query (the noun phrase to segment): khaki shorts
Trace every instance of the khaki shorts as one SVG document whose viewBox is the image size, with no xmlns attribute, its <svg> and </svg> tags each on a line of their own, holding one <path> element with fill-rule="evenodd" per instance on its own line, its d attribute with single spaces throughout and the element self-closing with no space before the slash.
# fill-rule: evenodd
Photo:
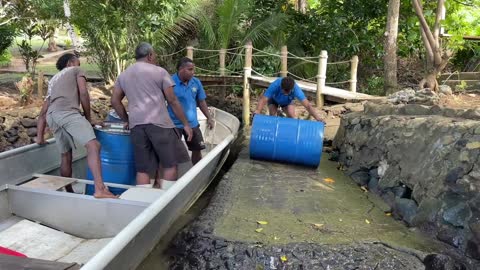
<svg viewBox="0 0 480 270">
<path fill-rule="evenodd" d="M 57 146 L 62 154 L 76 148 L 75 143 L 76 142 L 83 146 L 84 146 L 90 141 L 97 138 L 89 121 L 78 112 L 66 111 L 62 111 L 60 112 L 54 112 L 47 114 L 46 121 L 55 138 Z"/>
</svg>

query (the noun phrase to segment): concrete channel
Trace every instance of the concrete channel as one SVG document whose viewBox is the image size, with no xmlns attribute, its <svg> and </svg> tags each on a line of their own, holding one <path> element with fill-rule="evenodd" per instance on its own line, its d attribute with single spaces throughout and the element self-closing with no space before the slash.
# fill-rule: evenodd
<svg viewBox="0 0 480 270">
<path fill-rule="evenodd" d="M 163 242 L 145 261 L 138 269 L 333 269 L 474 269 L 471 262 L 458 263 L 463 259 L 449 247 L 394 219 L 388 211 L 389 207 L 376 195 L 360 187 L 347 177 L 336 162 L 329 161 L 329 154 L 324 153 L 319 168 L 315 169 L 263 161 L 256 161 L 249 158 L 248 147 L 244 146 L 237 159 L 212 192 L 193 210 L 196 214 L 188 214 L 171 231 L 171 243 Z M 460 268 L 437 268 L 441 265 Z M 173 236 L 181 228 L 180 232 Z"/>
</svg>

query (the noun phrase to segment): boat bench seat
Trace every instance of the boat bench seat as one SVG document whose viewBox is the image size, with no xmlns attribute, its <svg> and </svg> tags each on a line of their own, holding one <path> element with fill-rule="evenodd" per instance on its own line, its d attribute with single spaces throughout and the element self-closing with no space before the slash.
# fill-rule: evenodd
<svg viewBox="0 0 480 270">
<path fill-rule="evenodd" d="M 55 178 L 39 177 L 32 180 L 21 185 L 23 187 L 46 190 L 51 190 L 56 191 L 61 189 L 68 185 L 76 182 L 76 179 L 72 178 Z"/>
</svg>

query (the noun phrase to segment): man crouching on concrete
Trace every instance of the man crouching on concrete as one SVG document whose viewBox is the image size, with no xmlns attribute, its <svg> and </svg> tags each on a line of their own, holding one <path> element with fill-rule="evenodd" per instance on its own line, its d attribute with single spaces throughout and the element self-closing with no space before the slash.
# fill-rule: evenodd
<svg viewBox="0 0 480 270">
<path fill-rule="evenodd" d="M 72 150 L 75 146 L 75 141 L 86 147 L 87 151 L 87 161 L 94 178 L 94 185 L 95 187 L 94 198 L 116 198 L 103 183 L 100 159 L 100 145 L 95 136 L 92 125 L 89 94 L 87 88 L 85 73 L 80 69 L 80 62 L 77 56 L 70 53 L 61 56 L 57 61 L 56 66 L 59 71 L 50 81 L 48 87 L 48 93 L 41 110 L 37 126 L 37 136 L 36 141 L 39 145 L 45 143 L 44 137 L 45 125 L 47 123 L 52 131 L 61 154 L 61 176 L 66 177 L 72 177 Z M 79 104 L 81 104 L 84 112 L 84 116 L 80 114 Z M 67 191 L 73 191 L 69 186 Z"/>
</svg>

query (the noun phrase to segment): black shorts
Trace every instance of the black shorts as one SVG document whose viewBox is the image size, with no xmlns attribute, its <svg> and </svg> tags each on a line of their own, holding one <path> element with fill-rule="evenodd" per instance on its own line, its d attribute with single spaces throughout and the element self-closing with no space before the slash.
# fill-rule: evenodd
<svg viewBox="0 0 480 270">
<path fill-rule="evenodd" d="M 273 98 L 269 98 L 268 101 L 268 105 L 273 105 L 277 107 L 277 108 L 280 107 L 283 109 L 287 107 L 288 105 L 292 105 L 293 101 L 293 99 L 290 103 L 286 104 L 280 104 L 276 102 Z"/>
<path fill-rule="evenodd" d="M 161 165 L 164 168 L 170 168 L 189 159 L 188 153 L 180 139 L 180 133 L 174 128 L 164 128 L 156 126 L 152 124 L 148 124 L 144 125 L 138 125 L 133 128 L 130 133 L 131 139 L 134 149 L 135 164 L 137 172 L 150 173 Z"/>
<path fill-rule="evenodd" d="M 186 143 L 189 151 L 200 151 L 206 148 L 202 134 L 200 129 L 198 125 L 197 127 L 192 128 L 193 136 L 191 142 L 187 141 L 188 136 L 184 130 L 185 129 L 178 129 L 181 134 L 183 134 Z"/>
</svg>

